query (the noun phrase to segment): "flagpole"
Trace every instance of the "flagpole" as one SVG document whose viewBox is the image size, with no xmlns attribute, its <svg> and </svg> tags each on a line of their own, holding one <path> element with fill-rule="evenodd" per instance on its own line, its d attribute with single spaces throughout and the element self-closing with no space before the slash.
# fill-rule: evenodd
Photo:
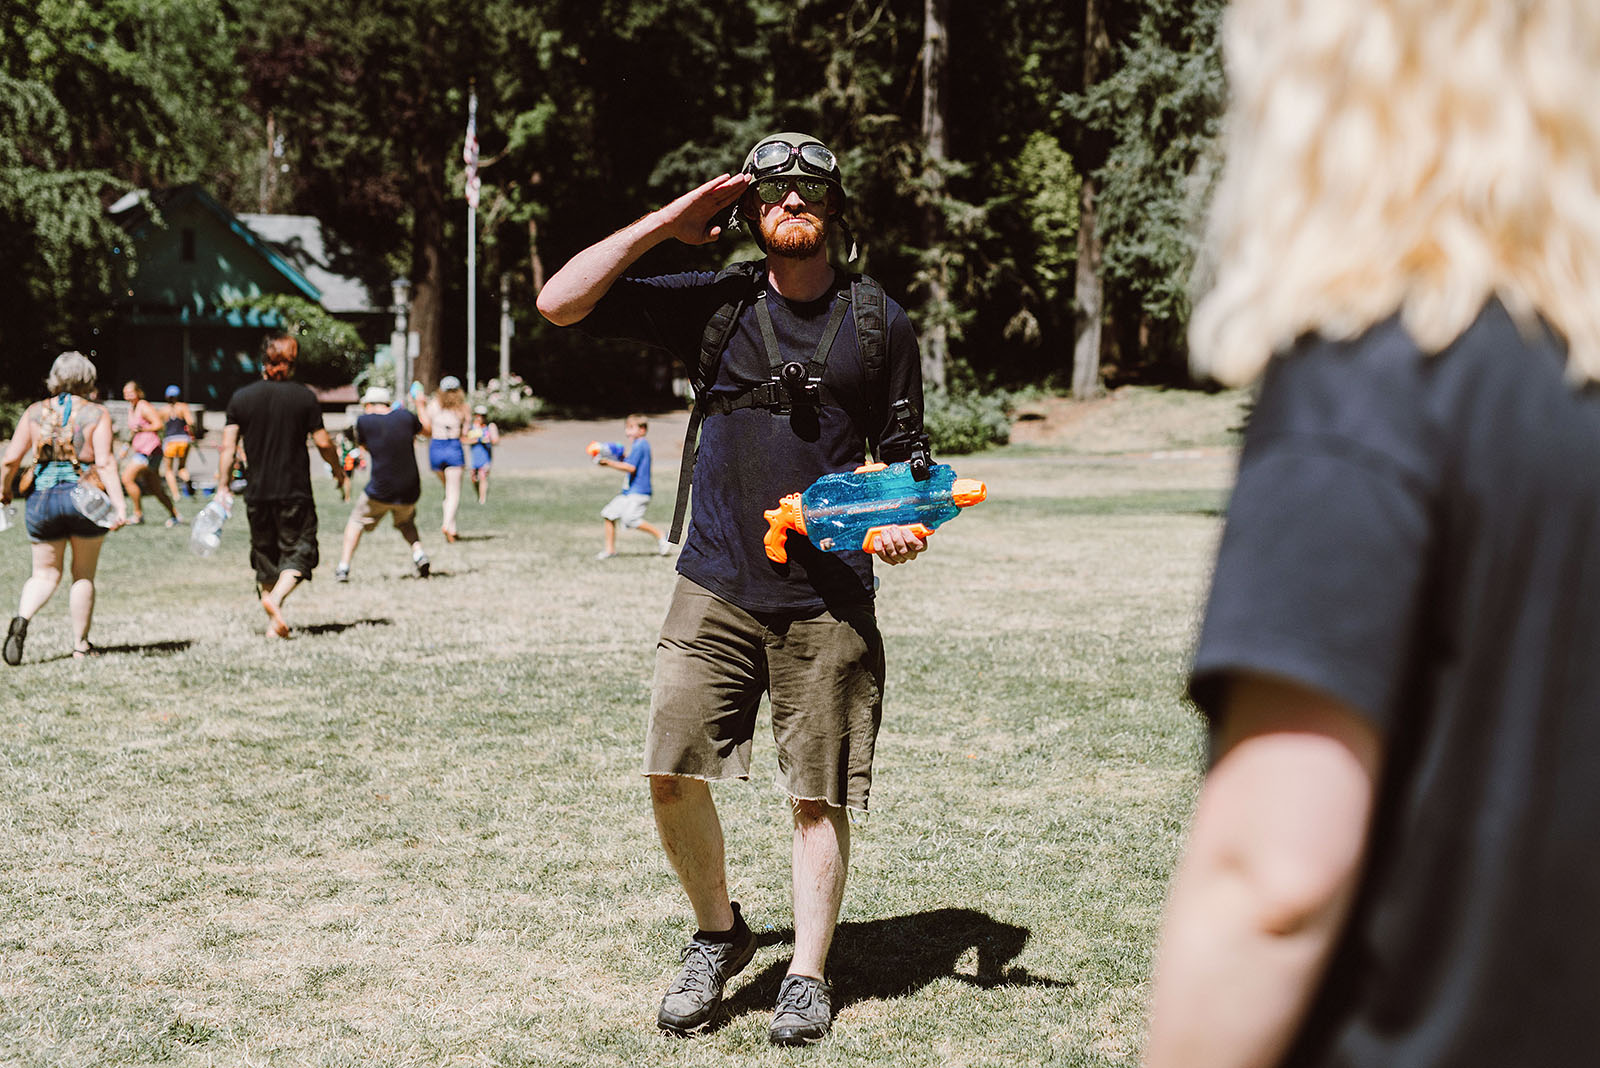
<svg viewBox="0 0 1600 1068">
<path fill-rule="evenodd" d="M 468 141 L 465 152 L 469 154 L 467 181 L 468 216 L 467 255 L 467 390 L 469 398 L 477 383 L 476 372 L 476 215 L 478 198 L 476 184 L 477 156 L 475 79 L 469 79 L 469 108 Z"/>
</svg>

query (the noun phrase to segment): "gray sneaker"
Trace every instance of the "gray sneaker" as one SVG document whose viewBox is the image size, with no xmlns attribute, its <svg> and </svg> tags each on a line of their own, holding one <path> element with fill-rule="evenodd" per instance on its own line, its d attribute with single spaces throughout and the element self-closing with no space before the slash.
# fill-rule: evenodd
<svg viewBox="0 0 1600 1068">
<path fill-rule="evenodd" d="M 686 1035 L 708 1024 L 721 1002 L 725 984 L 749 964 L 757 948 L 755 936 L 743 920 L 738 903 L 733 903 L 735 922 L 733 940 L 727 943 L 713 943 L 694 938 L 682 951 L 683 968 L 662 1000 L 658 1014 L 658 1026 L 669 1033 Z"/>
<path fill-rule="evenodd" d="M 812 977 L 800 975 L 787 975 L 781 983 L 770 1031 L 770 1041 L 777 1045 L 804 1045 L 819 1042 L 829 1033 L 833 1015 L 831 1003 L 832 989 L 826 982 Z"/>
</svg>

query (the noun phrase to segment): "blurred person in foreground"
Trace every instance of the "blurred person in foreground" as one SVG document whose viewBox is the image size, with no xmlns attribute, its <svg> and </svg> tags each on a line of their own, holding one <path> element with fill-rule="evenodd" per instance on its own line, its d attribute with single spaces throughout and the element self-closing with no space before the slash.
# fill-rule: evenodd
<svg viewBox="0 0 1600 1068">
<path fill-rule="evenodd" d="M 849 813 L 866 813 L 886 668 L 875 612 L 872 556 L 857 549 L 826 554 L 801 537 L 788 538 L 789 562 L 778 565 L 765 556 L 763 511 L 824 475 L 861 466 L 869 440 L 876 455 L 897 460 L 910 453 L 912 432 L 887 416 L 896 399 L 922 409 L 922 385 L 917 338 L 903 310 L 874 282 L 831 265 L 827 237 L 843 229 L 848 201 L 835 155 L 804 133 L 779 133 L 755 145 L 738 175 L 720 175 L 578 254 L 549 280 L 537 299 L 540 312 L 559 325 L 578 324 L 593 337 L 638 339 L 671 352 L 704 383 L 695 410 L 705 414 L 698 441 L 692 517 L 657 649 L 645 762 L 660 841 L 691 904 L 699 929 L 682 952 L 683 968 L 659 1005 L 658 1026 L 683 1035 L 712 1024 L 728 980 L 750 963 L 757 939 L 729 894 L 722 827 L 709 782 L 748 777 L 758 704 L 769 694 L 781 789 L 791 802 L 794 951 L 778 993 L 768 1037 L 775 1044 L 816 1043 L 831 1029 L 833 993 L 824 972 L 843 899 L 849 861 Z M 646 251 L 669 240 L 695 246 L 717 240 L 732 208 L 750 228 L 765 257 L 722 273 L 624 277 Z M 914 559 L 928 544 L 904 526 L 886 527 L 876 555 L 890 565 Z M 806 361 L 813 388 L 799 395 L 781 386 L 777 368 Z M 707 325 L 721 320 L 730 326 L 704 366 Z M 867 367 L 863 331 L 873 334 L 882 366 Z M 876 309 L 865 321 L 855 303 Z"/>
<path fill-rule="evenodd" d="M 374 530 L 386 514 L 410 548 L 413 567 L 419 579 L 428 577 L 431 567 L 415 524 L 416 503 L 420 496 L 421 484 L 414 448 L 415 438 L 430 431 L 425 412 L 420 416 L 401 406 L 391 407 L 392 399 L 389 389 L 369 386 L 361 398 L 364 414 L 358 417 L 352 429 L 355 443 L 367 452 L 370 463 L 370 476 L 352 511 L 344 533 L 341 559 L 334 572 L 337 582 L 347 582 L 353 557 L 364 533 Z"/>
<path fill-rule="evenodd" d="M 261 605 L 269 619 L 266 635 L 286 639 L 292 634 L 280 608 L 301 581 L 309 581 L 319 561 L 317 512 L 311 486 L 308 436 L 330 468 L 335 483 L 344 490 L 346 479 L 335 445 L 326 430 L 315 394 L 306 386 L 292 381 L 299 345 L 293 336 L 279 335 L 266 338 L 262 352 L 262 380 L 237 390 L 228 402 L 218 463 L 216 496 L 231 508 L 233 494 L 229 486 L 237 448 L 241 442 L 249 453 L 248 477 L 244 492 L 251 542 L 250 555 Z"/>
<path fill-rule="evenodd" d="M 1197 369 L 1231 385 L 1264 379 L 1248 428 L 1189 685 L 1211 728 L 1210 765 L 1168 905 L 1153 989 L 1148 1068 L 1287 1065 L 1525 1066 L 1593 1063 L 1600 952 L 1600 808 L 1593 781 L 1600 758 L 1600 265 L 1600 5 L 1593 0 L 1239 0 L 1228 17 L 1224 39 L 1231 87 L 1226 166 L 1211 221 L 1215 284 L 1198 306 L 1190 334 Z"/>
<path fill-rule="evenodd" d="M 69 601 L 76 659 L 92 654 L 89 635 L 95 599 L 94 581 L 104 534 L 126 522 L 126 502 L 118 476 L 111 416 L 105 407 L 90 400 L 96 389 L 97 369 L 89 359 L 76 351 L 63 353 L 54 361 L 45 383 L 51 396 L 26 408 L 0 461 L 0 506 L 11 505 L 13 484 L 24 456 L 33 457 L 26 507 L 26 525 L 32 553 L 32 573 L 23 586 L 17 615 L 11 619 L 3 645 L 3 660 L 13 667 L 21 662 L 29 622 L 55 591 L 62 576 L 69 544 L 71 549 L 71 583 Z M 81 481 L 99 490 L 110 500 L 113 516 L 109 529 L 83 515 L 72 494 Z"/>
</svg>

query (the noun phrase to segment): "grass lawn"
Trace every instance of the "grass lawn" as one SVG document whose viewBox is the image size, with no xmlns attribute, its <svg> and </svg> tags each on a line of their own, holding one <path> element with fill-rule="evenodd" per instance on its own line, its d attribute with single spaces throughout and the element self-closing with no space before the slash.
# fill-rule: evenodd
<svg viewBox="0 0 1600 1068">
<path fill-rule="evenodd" d="M 413 579 L 406 549 L 387 525 L 364 540 L 348 585 L 331 581 L 347 506 L 321 485 L 323 567 L 285 608 L 300 637 L 269 644 L 252 593 L 242 514 L 207 560 L 189 554 L 184 533 L 149 525 L 112 534 L 101 560 L 95 660 L 71 661 L 64 588 L 34 621 L 23 666 L 0 674 L 0 1063 L 31 1066 L 174 1065 L 1095 1065 L 1136 1063 L 1159 908 L 1198 780 L 1202 729 L 1181 698 L 1182 675 L 1233 463 L 1225 449 L 1107 455 L 1033 445 L 954 460 L 959 473 L 989 482 L 990 500 L 942 529 L 920 561 L 880 572 L 879 617 L 888 642 L 889 686 L 870 819 L 854 833 L 850 886 L 830 968 L 842 1007 L 831 1040 L 811 1050 L 776 1050 L 765 1042 L 772 1001 L 791 948 L 788 819 L 762 714 L 752 782 L 719 785 L 733 884 L 763 948 L 729 990 L 727 1017 L 709 1034 L 683 1041 L 656 1032 L 653 1015 L 693 920 L 656 843 L 639 762 L 654 639 L 674 574 L 645 536 L 624 531 L 615 560 L 594 561 L 613 479 L 588 470 L 498 471 L 490 505 L 463 504 L 459 544 L 437 537 L 438 483 L 425 486 L 422 526 L 435 577 Z M 0 534 L 0 594 L 8 618 L 28 567 L 24 536 Z M 660 484 L 651 518 L 665 523 L 673 496 Z"/>
</svg>

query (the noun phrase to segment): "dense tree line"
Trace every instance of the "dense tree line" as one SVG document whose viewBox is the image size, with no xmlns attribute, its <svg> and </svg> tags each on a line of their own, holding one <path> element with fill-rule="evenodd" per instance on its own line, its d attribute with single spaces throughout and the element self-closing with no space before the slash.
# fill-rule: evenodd
<svg viewBox="0 0 1600 1068">
<path fill-rule="evenodd" d="M 531 302 L 546 270 L 590 242 L 710 176 L 737 168 L 754 139 L 775 129 L 810 129 L 841 153 L 853 201 L 849 216 L 867 269 L 903 297 L 952 385 L 1070 385 L 1075 355 L 1084 389 L 1108 379 L 1181 377 L 1196 224 L 1209 182 L 1222 90 L 1216 47 L 1220 0 L 996 0 L 980 5 L 934 0 L 738 0 L 722 5 L 674 0 L 101 0 L 0 0 L 0 280 L 9 310 L 0 319 L 1 376 L 14 388 L 30 390 L 60 346 L 94 349 L 132 264 L 103 207 L 130 188 L 198 181 L 234 210 L 312 213 L 390 273 L 411 278 L 424 379 L 464 370 L 465 230 L 461 151 L 470 78 L 478 95 L 483 194 L 478 220 L 480 324 L 495 321 L 503 278 L 517 319 L 513 365 L 546 394 L 579 401 L 643 377 L 634 352 L 608 351 L 540 323 Z M 652 254 L 650 268 L 711 267 L 755 251 L 744 239 L 701 249 L 665 247 Z M 494 368 L 493 330 L 480 329 L 479 368 Z"/>
</svg>

